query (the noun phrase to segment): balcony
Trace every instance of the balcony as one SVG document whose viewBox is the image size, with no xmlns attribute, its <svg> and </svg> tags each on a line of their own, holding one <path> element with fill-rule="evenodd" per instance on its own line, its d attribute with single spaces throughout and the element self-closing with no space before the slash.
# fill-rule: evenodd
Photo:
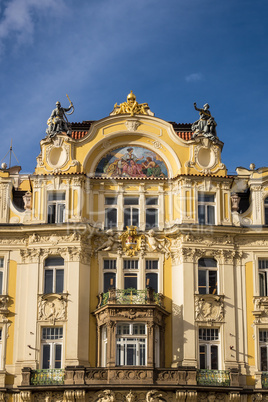
<svg viewBox="0 0 268 402">
<path fill-rule="evenodd" d="M 33 370 L 27 367 L 22 369 L 22 380 L 21 387 L 25 389 L 33 389 L 44 386 L 45 388 L 63 386 L 84 386 L 89 388 L 93 386 L 102 387 L 106 387 L 111 384 L 116 385 L 120 384 L 127 386 L 143 386 L 146 384 L 152 386 L 157 386 L 174 388 L 174 386 L 226 387 L 235 388 L 239 387 L 239 374 L 237 369 L 223 370 L 198 370 L 194 367 L 162 368 L 155 368 L 146 366 L 134 367 L 136 366 L 100 367 L 68 366 L 64 369 L 38 370 Z M 266 384 L 267 386 L 268 373 L 262 373 L 266 378 Z"/>
<path fill-rule="evenodd" d="M 63 369 L 49 369 L 37 370 L 33 370 L 30 368 L 24 368 L 22 371 L 22 385 L 40 386 L 45 385 L 45 386 L 50 385 L 63 385 L 64 383 L 65 370 Z"/>
<path fill-rule="evenodd" d="M 263 389 L 268 389 L 268 372 L 262 372 L 261 375 L 261 384 Z"/>
<path fill-rule="evenodd" d="M 163 299 L 164 299 L 163 295 L 159 293 L 155 293 L 153 289 L 149 288 L 145 290 L 137 290 L 133 288 L 127 289 L 112 289 L 105 293 L 101 293 L 99 296 L 99 301 L 97 309 L 108 304 L 130 305 L 133 304 L 155 304 L 163 308 Z"/>
<path fill-rule="evenodd" d="M 197 383 L 198 385 L 211 386 L 230 386 L 230 374 L 229 370 L 209 370 L 201 369 L 197 371 Z"/>
</svg>

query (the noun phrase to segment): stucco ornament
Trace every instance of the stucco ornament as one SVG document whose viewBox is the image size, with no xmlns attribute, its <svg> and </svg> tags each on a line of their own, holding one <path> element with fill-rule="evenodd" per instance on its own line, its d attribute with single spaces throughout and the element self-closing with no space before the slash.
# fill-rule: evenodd
<svg viewBox="0 0 268 402">
<path fill-rule="evenodd" d="M 126 402 L 135 402 L 136 398 L 136 396 L 132 391 L 131 389 L 130 392 L 127 394 L 125 398 L 126 398 Z"/>
<path fill-rule="evenodd" d="M 62 295 L 51 294 L 47 295 L 43 295 L 39 296 L 38 303 L 38 319 L 44 321 L 50 321 L 54 323 L 56 321 L 61 321 L 66 319 L 66 315 L 67 299 Z"/>
<path fill-rule="evenodd" d="M 103 390 L 98 396 L 98 400 L 97 398 L 96 402 L 115 402 L 115 393 L 113 391 L 109 390 Z"/>
<path fill-rule="evenodd" d="M 195 295 L 195 308 L 196 320 L 198 321 L 215 322 L 219 322 L 223 321 L 224 317 L 224 307 L 223 296 L 209 295 Z"/>
<path fill-rule="evenodd" d="M 47 137 L 50 138 L 54 137 L 57 134 L 61 132 L 66 132 L 68 136 L 69 135 L 71 134 L 70 125 L 66 116 L 66 115 L 70 115 L 74 112 L 74 108 L 73 103 L 72 103 L 67 94 L 67 97 L 70 103 L 70 105 L 67 109 L 62 107 L 60 102 L 58 100 L 56 103 L 56 107 L 52 112 L 47 122 L 48 127 L 46 131 Z"/>
<path fill-rule="evenodd" d="M 127 230 L 121 234 L 119 238 L 122 244 L 122 248 L 124 253 L 129 256 L 133 256 L 137 254 L 138 252 L 139 251 L 143 249 L 143 243 L 145 239 L 145 236 L 137 233 L 137 227 L 135 226 L 126 226 Z"/>
<path fill-rule="evenodd" d="M 165 237 L 162 239 L 156 236 L 155 230 L 151 229 L 147 232 L 149 233 L 145 235 L 146 237 L 149 248 L 150 249 L 153 251 L 164 253 L 166 258 L 168 259 L 170 256 L 170 248 L 169 250 L 170 245 L 170 241 Z"/>
<path fill-rule="evenodd" d="M 162 402 L 166 401 L 162 396 L 162 394 L 157 390 L 152 390 L 148 392 L 147 391 L 146 398 L 146 402 L 159 402 L 164 401 Z"/>
<path fill-rule="evenodd" d="M 217 125 L 209 110 L 209 106 L 207 103 L 203 106 L 203 110 L 196 107 L 196 103 L 194 103 L 194 106 L 195 110 L 199 111 L 200 118 L 192 124 L 192 129 L 193 133 L 194 133 L 192 137 L 193 139 L 199 135 L 200 134 L 212 140 L 213 141 L 217 139 L 216 128 Z"/>
<path fill-rule="evenodd" d="M 147 115 L 151 115 L 151 116 L 155 115 L 151 112 L 149 107 L 147 103 L 144 103 L 140 104 L 136 101 L 136 97 L 133 93 L 132 90 L 129 95 L 127 97 L 127 101 L 122 103 L 119 105 L 116 103 L 113 110 L 110 114 L 111 115 L 126 114 L 130 114 L 130 116 L 133 116 L 138 114 Z"/>
<path fill-rule="evenodd" d="M 102 240 L 106 234 L 107 240 L 102 243 L 95 251 L 96 253 L 99 251 L 108 251 L 112 250 L 113 246 L 118 240 L 115 233 L 114 234 L 112 229 L 108 229 L 106 232 L 106 233 L 101 232 L 96 234 L 100 235 L 98 236 L 102 236 Z"/>
</svg>

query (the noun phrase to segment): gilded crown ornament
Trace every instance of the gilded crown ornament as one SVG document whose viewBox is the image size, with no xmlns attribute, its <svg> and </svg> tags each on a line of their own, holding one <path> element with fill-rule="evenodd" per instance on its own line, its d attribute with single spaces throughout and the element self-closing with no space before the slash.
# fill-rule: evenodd
<svg viewBox="0 0 268 402">
<path fill-rule="evenodd" d="M 119 105 L 116 103 L 113 110 L 110 114 L 111 115 L 124 114 L 130 114 L 130 116 L 132 116 L 140 114 L 145 115 L 149 115 L 153 116 L 154 115 L 150 110 L 148 103 L 143 103 L 139 104 L 136 100 L 136 96 L 134 95 L 132 89 L 131 91 L 127 97 L 127 101 L 122 103 Z"/>
</svg>

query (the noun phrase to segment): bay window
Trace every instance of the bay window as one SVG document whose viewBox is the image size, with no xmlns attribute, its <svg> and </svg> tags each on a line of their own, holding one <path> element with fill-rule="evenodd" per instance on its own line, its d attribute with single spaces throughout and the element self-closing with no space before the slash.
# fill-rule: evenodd
<svg viewBox="0 0 268 402">
<path fill-rule="evenodd" d="M 121 366 L 146 366 L 147 344 L 147 333 L 145 324 L 129 323 L 121 323 L 117 324 L 116 337 L 116 365 Z"/>
</svg>

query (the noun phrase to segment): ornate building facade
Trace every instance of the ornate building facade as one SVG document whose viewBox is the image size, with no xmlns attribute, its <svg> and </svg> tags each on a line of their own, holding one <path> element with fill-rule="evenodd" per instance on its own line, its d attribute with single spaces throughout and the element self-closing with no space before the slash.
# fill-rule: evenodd
<svg viewBox="0 0 268 402">
<path fill-rule="evenodd" d="M 65 109 L 58 102 L 48 121 L 47 133 L 40 143 L 41 150 L 34 173 L 30 177 L 19 173 L 20 168 L 0 168 L 0 401 L 75 401 L 109 402 L 118 401 L 268 401 L 268 168 L 237 168 L 237 175 L 229 175 L 221 159 L 223 144 L 216 134 L 216 124 L 207 104 L 199 111 L 199 119 L 191 125 L 171 123 L 154 116 L 147 103 L 139 104 L 131 91 L 126 102 L 114 106 L 112 114 L 98 121 L 67 123 L 66 114 L 74 112 L 73 105 Z"/>
</svg>

